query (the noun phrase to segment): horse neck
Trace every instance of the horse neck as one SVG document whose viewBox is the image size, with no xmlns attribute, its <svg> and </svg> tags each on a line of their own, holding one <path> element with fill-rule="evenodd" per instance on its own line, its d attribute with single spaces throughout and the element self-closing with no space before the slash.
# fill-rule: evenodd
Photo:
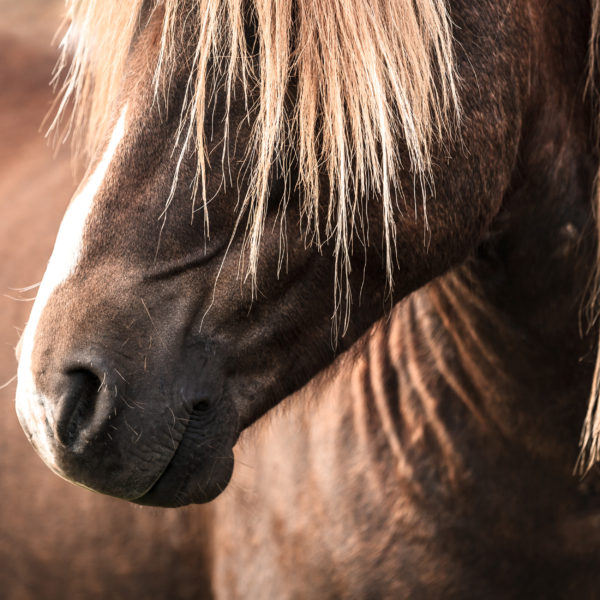
<svg viewBox="0 0 600 600">
<path fill-rule="evenodd" d="M 482 266 L 474 260 L 467 265 L 443 277 L 412 297 L 400 311 L 395 329 L 390 332 L 390 342 L 401 361 L 397 364 L 409 394 L 399 390 L 398 397 L 403 407 L 414 403 L 417 398 L 432 426 L 444 432 L 440 437 L 440 447 L 457 448 L 465 442 L 486 447 L 487 442 L 495 441 L 500 452 L 510 452 L 521 460 L 543 461 L 548 468 L 561 470 L 569 477 L 577 454 L 579 436 L 590 391 L 594 360 L 593 343 L 580 335 L 579 304 L 573 286 L 556 284 L 553 289 L 542 290 L 533 279 L 530 284 L 539 294 L 538 302 L 526 297 L 533 290 L 518 285 L 517 278 L 508 268 L 495 273 L 492 281 L 479 279 Z M 455 450 L 455 465 L 462 464 L 460 457 L 468 453 Z M 552 265 L 539 266 L 540 274 L 548 275 Z M 538 320 L 544 321 L 545 327 L 538 327 Z"/>
<path fill-rule="evenodd" d="M 534 52 L 529 103 L 522 121 L 522 137 L 512 179 L 500 211 L 485 238 L 467 262 L 416 293 L 398 308 L 387 342 L 399 378 L 410 392 L 398 391 L 399 404 L 410 405 L 407 395 L 416 396 L 439 427 L 446 427 L 450 445 L 463 423 L 467 429 L 476 423 L 480 432 L 493 432 L 514 447 L 570 474 L 578 451 L 578 441 L 590 392 L 597 347 L 597 333 L 585 333 L 589 324 L 585 309 L 597 246 L 591 198 L 599 162 L 592 133 L 595 117 L 582 89 L 587 75 L 587 41 L 589 37 L 589 9 L 552 2 L 530 9 L 540 31 Z"/>
<path fill-rule="evenodd" d="M 477 475 L 480 482 L 507 474 L 529 472 L 524 482 L 531 485 L 550 470 L 568 489 L 575 484 L 572 474 L 590 390 L 596 349 L 595 335 L 581 336 L 581 311 L 594 261 L 595 239 L 590 199 L 597 162 L 593 148 L 590 107 L 583 104 L 581 82 L 585 81 L 587 43 L 589 36 L 589 10 L 555 2 L 532 4 L 532 21 L 543 30 L 536 48 L 528 113 L 522 118 L 522 138 L 512 180 L 499 213 L 484 240 L 465 264 L 430 283 L 401 302 L 336 364 L 254 426 L 250 436 L 260 457 L 247 461 L 268 464 L 284 454 L 292 464 L 300 456 L 305 470 L 313 457 L 319 473 L 334 486 L 349 469 L 403 484 L 430 499 L 432 484 L 453 503 L 452 491 Z M 373 498 L 387 486 L 371 485 Z M 554 23 L 570 34 L 553 31 Z M 290 469 L 290 478 L 302 469 Z"/>
<path fill-rule="evenodd" d="M 596 166 L 587 133 L 589 126 L 584 116 L 565 116 L 570 109 L 568 102 L 562 107 L 543 107 L 538 120 L 524 136 L 518 169 L 501 211 L 481 245 L 465 264 L 432 282 L 397 306 L 390 319 L 373 332 L 365 351 L 369 374 L 355 394 L 370 401 L 383 415 L 390 448 L 396 448 L 400 463 L 411 466 L 429 463 L 450 483 L 469 476 L 473 469 L 473 448 L 480 448 L 478 458 L 482 472 L 501 459 L 509 470 L 526 466 L 560 471 L 569 483 L 578 452 L 578 443 L 589 397 L 596 354 L 596 331 L 586 334 L 586 292 L 593 269 L 596 243 L 590 200 Z"/>
<path fill-rule="evenodd" d="M 596 240 L 591 200 L 598 160 L 594 147 L 591 107 L 583 101 L 589 20 L 582 10 L 563 11 L 559 3 L 550 3 L 539 16 L 542 30 L 537 48 L 538 57 L 531 75 L 531 99 L 522 123 L 522 137 L 512 179 L 500 211 L 485 238 L 466 263 L 408 297 L 371 334 L 347 384 L 340 384 L 353 399 L 353 413 L 373 414 L 407 480 L 418 481 L 416 472 L 426 463 L 450 484 L 470 475 L 477 461 L 482 471 L 504 460 L 508 471 L 522 467 L 559 471 L 569 483 L 578 450 L 578 442 L 590 392 L 596 352 L 596 332 L 584 335 L 587 325 L 584 308 L 595 258 Z M 355 418 L 355 427 L 363 428 L 362 439 L 379 435 L 375 426 L 367 436 L 368 419 Z M 567 17 L 572 20 L 564 35 L 554 31 Z M 480 448 L 481 459 L 474 460 L 473 448 Z"/>
</svg>

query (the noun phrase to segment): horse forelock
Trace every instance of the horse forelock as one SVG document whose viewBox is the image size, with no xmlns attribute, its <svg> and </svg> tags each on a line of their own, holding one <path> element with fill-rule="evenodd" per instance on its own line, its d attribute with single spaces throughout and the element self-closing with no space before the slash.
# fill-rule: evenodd
<svg viewBox="0 0 600 600">
<path fill-rule="evenodd" d="M 352 236 L 367 237 L 358 225 L 369 192 L 381 202 L 386 266 L 390 287 L 395 243 L 394 214 L 397 194 L 401 194 L 400 174 L 409 169 L 425 204 L 431 165 L 431 143 L 441 143 L 454 133 L 459 114 L 450 17 L 444 0 L 372 1 L 354 0 L 197 0 L 190 14 L 187 0 L 117 1 L 68 0 L 68 29 L 56 78 L 61 81 L 58 117 L 73 106 L 66 129 L 82 136 L 82 147 L 93 152 L 103 140 L 134 38 L 154 11 L 159 10 L 162 23 L 155 77 L 156 92 L 178 63 L 176 40 L 183 18 L 194 33 L 194 47 L 190 83 L 181 114 L 180 140 L 184 140 L 184 152 L 195 143 L 198 158 L 197 177 L 200 200 L 206 204 L 207 143 L 203 127 L 210 93 L 205 90 L 225 89 L 226 99 L 224 131 L 227 144 L 229 108 L 234 84 L 258 97 L 251 144 L 248 150 L 249 184 L 239 212 L 248 216 L 246 239 L 248 274 L 254 280 L 273 169 L 284 171 L 292 158 L 298 163 L 304 234 L 314 244 L 333 240 L 337 279 L 334 285 L 336 316 L 343 315 L 343 328 L 347 322 L 351 300 L 347 283 Z M 256 27 L 257 55 L 248 46 L 245 30 L 249 18 Z M 398 137 L 403 138 L 410 164 L 401 164 Z M 329 198 L 322 198 L 321 176 L 328 177 Z M 289 90 L 292 79 L 296 89 L 294 107 L 289 106 Z"/>
</svg>

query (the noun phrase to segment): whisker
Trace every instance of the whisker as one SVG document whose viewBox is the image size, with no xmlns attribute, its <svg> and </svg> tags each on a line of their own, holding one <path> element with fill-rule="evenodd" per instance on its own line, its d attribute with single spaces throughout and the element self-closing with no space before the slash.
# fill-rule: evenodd
<svg viewBox="0 0 600 600">
<path fill-rule="evenodd" d="M 10 378 L 7 382 L 1 385 L 0 386 L 0 390 L 2 390 L 8 387 L 9 386 L 16 380 L 18 375 L 16 373 L 14 376 Z"/>
<path fill-rule="evenodd" d="M 42 282 L 39 282 L 25 287 L 17 288 L 9 287 L 8 289 L 12 291 L 20 292 L 21 293 L 26 292 L 39 287 L 41 283 Z"/>
<path fill-rule="evenodd" d="M 140 298 L 142 304 L 159 339 L 165 350 L 167 347 L 162 338 L 159 332 L 147 306 L 143 298 Z"/>
<path fill-rule="evenodd" d="M 133 405 L 128 402 L 124 395 L 121 395 L 121 398 L 122 400 L 128 408 L 133 409 L 134 407 Z M 130 401 L 131 403 L 131 400 Z"/>
<path fill-rule="evenodd" d="M 121 374 L 119 370 L 115 368 L 114 370 L 121 379 L 126 383 L 128 383 L 124 376 Z"/>
<path fill-rule="evenodd" d="M 141 436 L 141 432 L 139 432 L 132 427 L 127 421 L 125 418 L 124 421 L 125 424 L 137 437 L 136 441 L 139 440 L 140 436 Z"/>
<path fill-rule="evenodd" d="M 35 297 L 27 298 L 19 298 L 12 296 L 8 294 L 3 294 L 4 297 L 17 302 L 33 302 L 35 299 Z"/>
<path fill-rule="evenodd" d="M 98 388 L 97 393 L 99 393 L 105 385 L 106 379 L 106 373 L 103 373 L 103 377 L 101 382 Z"/>
</svg>

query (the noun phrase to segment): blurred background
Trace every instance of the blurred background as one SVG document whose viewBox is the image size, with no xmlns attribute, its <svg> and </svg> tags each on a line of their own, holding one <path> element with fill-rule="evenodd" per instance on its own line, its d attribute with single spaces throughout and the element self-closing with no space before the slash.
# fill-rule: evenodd
<svg viewBox="0 0 600 600">
<path fill-rule="evenodd" d="M 5 385 L 0 391 L 0 598 L 14 600 L 153 598 L 207 598 L 205 579 L 208 509 L 201 507 L 172 511 L 138 507 L 80 489 L 59 479 L 46 468 L 28 443 L 17 421 L 14 409 L 16 363 L 14 349 L 31 308 L 36 290 L 18 291 L 40 281 L 63 213 L 76 185 L 67 147 L 54 154 L 39 129 L 50 107 L 53 96 L 48 84 L 58 53 L 51 43 L 65 7 L 62 0 L 0 0 L 0 385 Z"/>
</svg>

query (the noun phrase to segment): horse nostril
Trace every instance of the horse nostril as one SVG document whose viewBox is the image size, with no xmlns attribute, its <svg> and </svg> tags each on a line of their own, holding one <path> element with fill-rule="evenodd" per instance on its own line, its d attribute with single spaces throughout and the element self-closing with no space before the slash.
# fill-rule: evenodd
<svg viewBox="0 0 600 600">
<path fill-rule="evenodd" d="M 205 399 L 203 399 L 197 402 L 196 402 L 194 406 L 194 410 L 201 413 L 204 412 L 208 411 L 211 407 L 209 400 Z"/>
<path fill-rule="evenodd" d="M 97 375 L 91 371 L 83 368 L 79 368 L 67 372 L 64 376 L 62 393 L 59 401 L 55 432 L 58 439 L 64 446 L 72 446 L 82 437 L 82 433 L 85 428 L 93 419 L 98 398 L 102 388 L 102 383 Z"/>
</svg>

